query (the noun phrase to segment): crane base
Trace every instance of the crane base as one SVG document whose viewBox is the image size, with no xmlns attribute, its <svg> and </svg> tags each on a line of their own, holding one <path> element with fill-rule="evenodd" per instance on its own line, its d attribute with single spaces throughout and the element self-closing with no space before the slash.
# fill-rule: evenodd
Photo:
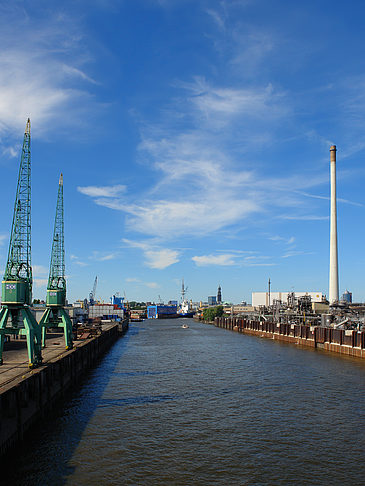
<svg viewBox="0 0 365 486">
<path fill-rule="evenodd" d="M 47 307 L 39 323 L 41 329 L 42 339 L 42 349 L 47 345 L 45 344 L 46 338 L 46 334 L 47 328 L 55 327 L 64 328 L 65 345 L 65 349 L 68 350 L 73 348 L 73 341 L 72 324 L 71 320 L 69 316 L 63 307 Z"/>
<path fill-rule="evenodd" d="M 0 365 L 3 364 L 3 351 L 5 339 L 5 336 L 10 334 L 17 335 L 25 335 L 27 339 L 27 343 L 29 366 L 33 368 L 40 365 L 42 362 L 41 347 L 41 330 L 36 320 L 28 307 L 22 306 L 8 306 L 5 304 L 0 312 Z M 24 323 L 24 327 L 18 327 L 20 322 Z M 11 322 L 11 326 L 7 325 L 10 317 Z"/>
</svg>

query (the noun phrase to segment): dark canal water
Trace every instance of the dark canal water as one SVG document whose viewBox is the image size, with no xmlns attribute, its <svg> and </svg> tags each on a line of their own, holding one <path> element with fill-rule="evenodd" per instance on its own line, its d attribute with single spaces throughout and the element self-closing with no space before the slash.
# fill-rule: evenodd
<svg viewBox="0 0 365 486">
<path fill-rule="evenodd" d="M 365 362 L 240 334 L 194 322 L 178 320 L 148 321 L 132 324 L 129 334 L 119 340 L 55 417 L 40 428 L 15 461 L 1 471 L 8 485 L 315 485 L 364 485 L 365 415 Z M 182 322 L 188 322 L 190 329 L 181 329 Z"/>
</svg>

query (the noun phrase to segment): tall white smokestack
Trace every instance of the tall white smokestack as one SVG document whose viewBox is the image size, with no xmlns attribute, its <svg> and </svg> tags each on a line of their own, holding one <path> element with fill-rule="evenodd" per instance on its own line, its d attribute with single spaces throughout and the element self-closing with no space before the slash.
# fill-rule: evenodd
<svg viewBox="0 0 365 486">
<path fill-rule="evenodd" d="M 329 299 L 330 305 L 339 300 L 338 256 L 337 239 L 337 214 L 336 191 L 336 146 L 334 145 L 330 147 L 330 171 L 331 189 L 330 212 L 330 260 L 329 283 Z"/>
</svg>

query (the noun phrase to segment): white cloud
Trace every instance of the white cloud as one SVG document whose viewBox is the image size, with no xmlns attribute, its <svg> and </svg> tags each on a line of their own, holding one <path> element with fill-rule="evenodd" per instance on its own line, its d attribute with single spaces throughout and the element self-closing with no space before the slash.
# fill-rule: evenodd
<svg viewBox="0 0 365 486">
<path fill-rule="evenodd" d="M 83 267 L 88 266 L 88 263 L 86 263 L 80 260 L 79 257 L 73 254 L 71 254 L 70 258 L 73 263 L 79 266 Z"/>
<path fill-rule="evenodd" d="M 89 257 L 89 259 L 99 261 L 109 261 L 114 259 L 118 257 L 117 253 L 108 253 L 106 254 L 102 252 L 97 251 L 93 251 L 92 256 Z"/>
<path fill-rule="evenodd" d="M 32 265 L 33 281 L 35 287 L 38 288 L 46 286 L 48 283 L 48 278 L 45 277 L 48 275 L 48 269 L 42 265 Z"/>
<path fill-rule="evenodd" d="M 48 279 L 36 278 L 33 279 L 36 288 L 45 287 L 48 283 Z"/>
<path fill-rule="evenodd" d="M 280 217 L 281 219 L 292 220 L 312 221 L 318 221 L 327 220 L 330 218 L 327 216 L 307 215 L 281 215 Z"/>
<path fill-rule="evenodd" d="M 304 255 L 312 255 L 313 253 L 314 252 L 302 251 L 297 250 L 299 251 L 289 251 L 282 255 L 282 258 L 287 258 Z"/>
<path fill-rule="evenodd" d="M 11 156 L 15 156 L 15 149 L 8 139 L 17 138 L 24 129 L 26 120 L 29 116 L 34 123 L 38 137 L 48 132 L 62 131 L 66 128 L 71 136 L 76 128 L 84 127 L 92 118 L 92 113 L 102 110 L 93 97 L 89 88 L 96 83 L 86 72 L 86 64 L 90 62 L 91 56 L 86 47 L 86 43 L 76 16 L 59 15 L 57 9 L 44 9 L 41 17 L 37 15 L 31 6 L 26 5 L 19 9 L 17 2 L 11 2 L 7 8 L 0 6 L 0 41 L 1 45 L 0 60 L 0 128 L 1 150 Z"/>
<path fill-rule="evenodd" d="M 9 237 L 8 234 L 0 234 L 0 246 L 3 246 L 5 244 Z"/>
<path fill-rule="evenodd" d="M 242 266 L 247 267 L 257 267 L 270 266 L 274 266 L 278 264 L 266 260 L 272 260 L 272 257 L 263 255 L 255 255 L 253 256 L 246 256 L 243 260 L 242 262 Z"/>
<path fill-rule="evenodd" d="M 311 194 L 304 192 L 297 191 L 297 193 L 302 195 L 308 197 L 316 199 L 320 199 L 328 201 L 330 200 L 330 197 L 328 196 L 324 196 Z M 339 202 L 356 206 L 360 207 L 364 207 L 364 204 L 356 202 L 351 201 L 346 199 L 341 198 L 337 198 L 337 202 Z"/>
<path fill-rule="evenodd" d="M 278 264 L 273 262 L 261 263 L 257 262 L 255 263 L 244 263 L 243 267 L 244 266 L 249 267 L 262 267 L 271 266 L 275 266 Z"/>
<path fill-rule="evenodd" d="M 276 235 L 275 235 L 268 238 L 272 241 L 282 242 L 287 244 L 288 245 L 293 245 L 295 241 L 295 237 L 293 236 L 289 238 L 284 237 Z"/>
<path fill-rule="evenodd" d="M 165 248 L 159 248 L 156 244 L 149 242 L 137 242 L 126 239 L 121 240 L 126 244 L 131 247 L 138 248 L 142 250 L 144 254 L 145 260 L 145 265 L 151 268 L 158 269 L 163 269 L 168 267 L 178 262 L 180 253 L 179 251 Z"/>
<path fill-rule="evenodd" d="M 235 260 L 236 255 L 229 254 L 225 254 L 215 255 L 209 254 L 211 255 L 195 256 L 191 258 L 196 264 L 198 266 L 219 265 L 217 266 L 229 266 L 237 264 Z"/>
<path fill-rule="evenodd" d="M 155 282 L 146 282 L 145 285 L 146 286 L 153 289 L 158 288 L 159 288 L 159 285 Z"/>
<path fill-rule="evenodd" d="M 140 279 L 136 278 L 126 278 L 125 281 L 129 283 L 137 283 L 143 286 L 154 289 L 161 287 L 155 282 L 142 282 Z"/>
<path fill-rule="evenodd" d="M 225 254 L 219 255 L 209 254 L 211 255 L 195 256 L 191 258 L 197 266 L 208 266 L 212 265 L 219 266 L 231 266 L 235 265 L 238 266 L 251 267 L 272 266 L 277 264 L 266 260 L 272 259 L 268 256 L 253 255 L 244 257 L 243 259 L 239 258 L 237 254 Z"/>
<path fill-rule="evenodd" d="M 100 84 L 82 71 L 79 69 L 75 68 L 75 67 L 64 64 L 62 67 L 63 71 L 67 74 L 71 76 L 75 76 L 80 78 L 93 84 Z"/>
<path fill-rule="evenodd" d="M 164 249 L 160 250 L 149 250 L 145 251 L 146 264 L 151 268 L 162 269 L 166 268 L 180 261 L 178 257 L 180 253 L 174 250 Z"/>
<path fill-rule="evenodd" d="M 82 194 L 92 197 L 98 197 L 113 198 L 119 196 L 121 192 L 125 192 L 126 186 L 124 185 L 116 185 L 112 186 L 83 186 L 85 187 L 78 186 L 77 189 Z"/>
<path fill-rule="evenodd" d="M 116 254 L 112 253 L 113 254 L 108 254 L 102 257 L 100 257 L 100 261 L 108 261 L 116 258 Z"/>
<path fill-rule="evenodd" d="M 225 23 L 224 19 L 216 10 L 208 9 L 207 8 L 206 12 L 214 21 L 221 30 L 224 30 L 225 28 Z"/>
<path fill-rule="evenodd" d="M 254 217 L 256 222 L 260 217 L 274 214 L 278 207 L 293 208 L 303 206 L 303 198 L 296 190 L 310 188 L 328 181 L 328 173 L 324 171 L 304 178 L 302 173 L 278 176 L 275 170 L 262 174 L 257 170 L 252 169 L 253 165 L 246 154 L 251 150 L 258 150 L 276 140 L 277 130 L 283 130 L 283 123 L 289 124 L 291 109 L 286 94 L 268 82 L 260 86 L 254 83 L 235 85 L 216 85 L 197 75 L 189 82 L 175 84 L 177 95 L 161 112 L 161 119 L 145 120 L 141 123 L 141 142 L 138 148 L 139 157 L 147 169 L 154 172 L 144 193 L 139 192 L 137 197 L 123 195 L 124 186 L 88 186 L 77 190 L 93 198 L 96 204 L 125 213 L 126 229 L 166 240 L 182 236 L 203 237 L 222 230 L 229 230 L 235 225 L 248 224 Z M 161 254 L 162 262 L 157 265 L 163 265 L 163 261 L 176 261 L 177 253 Z M 145 249 L 147 262 L 160 261 L 154 254 L 150 259 Z M 298 212 L 298 216 L 304 219 L 303 214 Z M 112 187 L 120 187 L 120 192 Z"/>
<path fill-rule="evenodd" d="M 19 156 L 20 151 L 20 147 L 16 145 L 13 146 L 4 146 L 2 149 L 2 154 L 5 155 L 9 156 L 10 158 L 14 158 Z"/>
<path fill-rule="evenodd" d="M 212 118 L 218 116 L 221 126 L 223 122 L 228 123 L 232 118 L 243 114 L 249 119 L 275 118 L 280 117 L 286 114 L 285 104 L 278 103 L 282 97 L 281 93 L 276 93 L 272 85 L 269 85 L 264 88 L 253 88 L 239 89 L 215 87 L 210 87 L 202 79 L 191 87 L 194 92 L 194 96 L 191 100 L 196 107 L 207 119 L 211 123 L 217 123 Z"/>
<path fill-rule="evenodd" d="M 42 265 L 32 265 L 32 270 L 33 276 L 37 277 L 40 276 L 47 275 L 49 271 L 50 270 Z"/>
</svg>

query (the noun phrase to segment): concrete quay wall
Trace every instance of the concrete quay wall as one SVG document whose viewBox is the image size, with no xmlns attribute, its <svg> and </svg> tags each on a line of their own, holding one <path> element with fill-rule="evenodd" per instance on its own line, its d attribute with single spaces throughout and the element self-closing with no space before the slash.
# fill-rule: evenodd
<svg viewBox="0 0 365 486">
<path fill-rule="evenodd" d="M 65 392 L 78 382 L 85 371 L 92 367 L 100 356 L 118 339 L 119 333 L 117 324 L 111 326 L 100 334 L 81 343 L 71 350 L 65 351 L 39 368 L 27 372 L 22 376 L 15 379 L 1 387 L 0 392 L 0 457 L 8 452 L 18 444 L 33 425 L 45 416 L 55 406 L 56 402 L 64 396 Z"/>
<path fill-rule="evenodd" d="M 217 327 L 257 336 L 314 348 L 320 348 L 325 350 L 359 358 L 365 358 L 365 331 L 348 330 L 309 326 L 288 324 L 279 324 L 272 322 L 254 321 L 242 318 L 228 318 L 220 317 L 215 319 L 213 324 Z"/>
</svg>

